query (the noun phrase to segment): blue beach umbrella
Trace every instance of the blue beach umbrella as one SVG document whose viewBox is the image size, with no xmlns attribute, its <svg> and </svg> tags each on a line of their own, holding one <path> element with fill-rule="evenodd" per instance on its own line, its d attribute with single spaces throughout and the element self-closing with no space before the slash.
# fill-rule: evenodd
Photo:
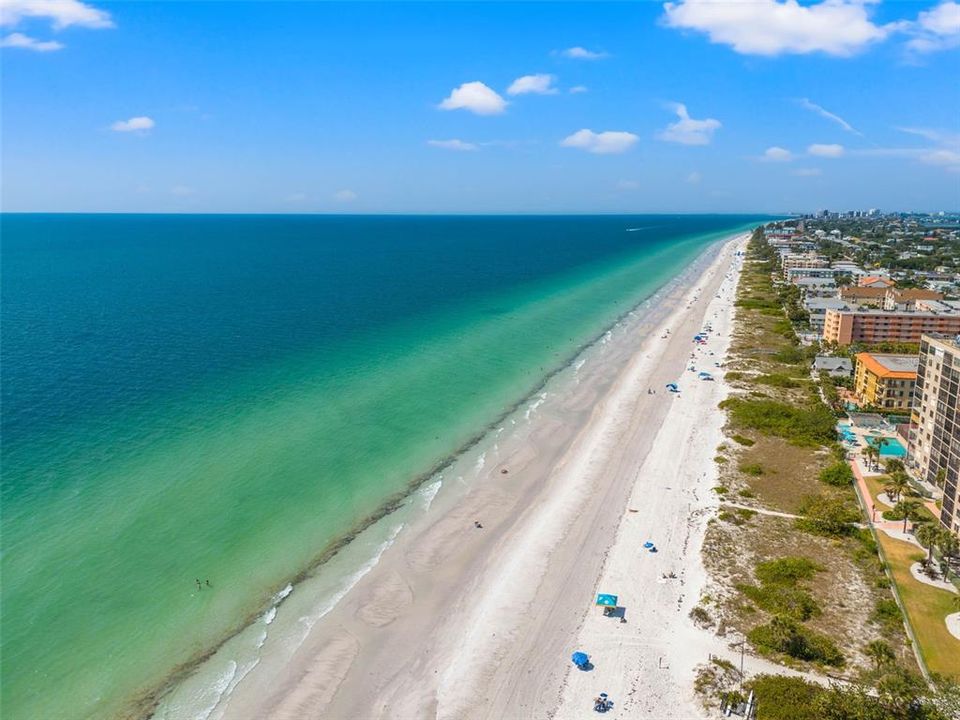
<svg viewBox="0 0 960 720">
<path fill-rule="evenodd" d="M 617 595 L 607 594 L 598 594 L 597 596 L 596 605 L 600 606 L 609 607 L 617 607 L 618 597 Z"/>
<path fill-rule="evenodd" d="M 644 548 L 648 549 L 653 547 L 654 543 L 651 541 L 646 541 L 643 545 Z"/>
<path fill-rule="evenodd" d="M 573 663 L 577 666 L 581 667 L 585 665 L 589 662 L 589 656 L 583 652 L 577 651 L 579 652 L 574 652 L 571 658 Z"/>
</svg>

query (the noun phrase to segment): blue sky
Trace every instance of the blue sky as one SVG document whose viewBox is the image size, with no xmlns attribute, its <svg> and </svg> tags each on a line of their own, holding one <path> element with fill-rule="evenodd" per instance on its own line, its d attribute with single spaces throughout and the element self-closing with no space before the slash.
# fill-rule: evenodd
<svg viewBox="0 0 960 720">
<path fill-rule="evenodd" d="M 960 7 L 956 2 L 875 3 L 858 0 L 653 3 L 325 3 L 209 2 L 105 3 L 74 0 L 2 0 L 2 206 L 5 211 L 229 212 L 773 212 L 847 208 L 958 210 L 960 205 Z"/>
</svg>

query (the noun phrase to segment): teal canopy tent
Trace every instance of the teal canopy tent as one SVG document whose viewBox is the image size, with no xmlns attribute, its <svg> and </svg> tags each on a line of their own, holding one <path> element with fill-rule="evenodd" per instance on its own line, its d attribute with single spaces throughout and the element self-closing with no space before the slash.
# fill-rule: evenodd
<svg viewBox="0 0 960 720">
<path fill-rule="evenodd" d="M 598 594 L 597 596 L 596 605 L 606 607 L 617 607 L 618 599 L 618 595 L 606 594 Z"/>
</svg>

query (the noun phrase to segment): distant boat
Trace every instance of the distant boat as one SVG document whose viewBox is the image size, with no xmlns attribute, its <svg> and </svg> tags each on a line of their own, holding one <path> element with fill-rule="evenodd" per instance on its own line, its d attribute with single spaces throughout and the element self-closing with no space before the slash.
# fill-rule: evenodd
<svg viewBox="0 0 960 720">
<path fill-rule="evenodd" d="M 639 231 L 642 229 L 640 228 L 627 228 L 626 231 L 629 232 L 634 232 Z"/>
</svg>

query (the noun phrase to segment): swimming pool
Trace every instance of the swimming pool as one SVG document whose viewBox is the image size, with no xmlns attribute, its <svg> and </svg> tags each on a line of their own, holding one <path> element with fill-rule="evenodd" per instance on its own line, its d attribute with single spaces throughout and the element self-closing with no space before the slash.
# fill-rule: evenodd
<svg viewBox="0 0 960 720">
<path fill-rule="evenodd" d="M 904 457 L 906 454 L 906 449 L 899 440 L 892 438 L 886 438 L 886 443 L 880 447 L 880 455 L 884 457 Z M 880 438 L 872 437 L 868 437 L 867 440 L 870 445 L 877 446 Z"/>
</svg>

